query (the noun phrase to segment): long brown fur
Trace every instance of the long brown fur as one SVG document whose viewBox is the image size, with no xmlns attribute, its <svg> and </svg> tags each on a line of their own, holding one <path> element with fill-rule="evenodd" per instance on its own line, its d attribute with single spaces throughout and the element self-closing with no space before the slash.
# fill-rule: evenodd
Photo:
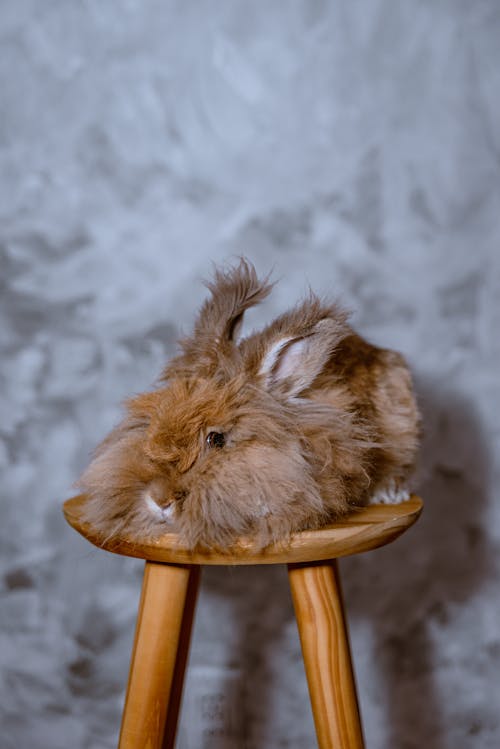
<svg viewBox="0 0 500 749">
<path fill-rule="evenodd" d="M 243 259 L 237 267 L 218 271 L 209 286 L 211 295 L 201 308 L 192 336 L 181 341 L 182 352 L 165 367 L 161 387 L 127 401 L 125 419 L 103 442 L 78 484 L 88 496 L 86 520 L 110 538 L 124 530 L 135 538 L 154 537 L 174 529 L 190 547 L 229 547 L 240 535 L 253 535 L 263 547 L 301 529 L 318 527 L 361 505 L 388 486 L 403 487 L 412 470 L 418 443 L 419 418 L 407 365 L 399 354 L 370 345 L 349 327 L 346 314 L 335 305 L 325 305 L 314 295 L 258 332 L 238 342 L 237 333 L 244 311 L 265 298 L 272 288 L 267 279 L 260 282 L 252 265 Z M 210 432 L 224 436 L 224 446 L 206 442 Z"/>
</svg>

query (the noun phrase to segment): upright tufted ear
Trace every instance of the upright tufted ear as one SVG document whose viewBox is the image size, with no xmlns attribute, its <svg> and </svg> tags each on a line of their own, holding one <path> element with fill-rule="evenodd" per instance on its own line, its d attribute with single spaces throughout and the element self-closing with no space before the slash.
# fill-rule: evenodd
<svg viewBox="0 0 500 749">
<path fill-rule="evenodd" d="M 339 326 L 338 321 L 330 318 L 325 318 L 320 320 L 305 334 L 301 336 L 285 336 L 271 343 L 262 360 L 259 373 L 263 376 L 265 385 L 268 390 L 280 392 L 288 397 L 295 397 L 310 386 L 323 369 L 330 358 L 335 348 L 345 335 L 345 329 Z"/>
<path fill-rule="evenodd" d="M 244 313 L 248 308 L 261 302 L 271 291 L 273 284 L 268 283 L 268 279 L 260 280 L 253 265 L 243 257 L 237 266 L 224 271 L 219 269 L 215 270 L 213 281 L 209 281 L 205 284 L 211 292 L 211 296 L 202 306 L 195 324 L 194 337 L 198 339 L 208 338 L 215 338 L 222 342 L 231 342 L 235 340 L 242 323 Z"/>
<path fill-rule="evenodd" d="M 235 343 L 245 310 L 257 304 L 267 297 L 273 286 L 266 278 L 260 281 L 252 264 L 242 258 L 237 266 L 224 270 L 216 268 L 213 280 L 206 283 L 211 293 L 210 297 L 203 303 L 195 323 L 193 334 L 180 341 L 184 354 L 172 360 L 163 373 L 163 380 L 173 375 L 183 374 L 189 376 L 195 373 L 210 377 L 218 370 L 230 369 L 239 359 L 239 351 Z"/>
</svg>

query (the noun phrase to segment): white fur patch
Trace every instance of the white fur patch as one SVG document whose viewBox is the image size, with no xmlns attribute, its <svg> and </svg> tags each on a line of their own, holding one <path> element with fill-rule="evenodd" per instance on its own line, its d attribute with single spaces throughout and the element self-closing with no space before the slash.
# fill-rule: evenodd
<svg viewBox="0 0 500 749">
<path fill-rule="evenodd" d="M 269 350 L 265 355 L 261 364 L 260 373 L 268 377 L 275 366 L 282 351 L 289 341 L 293 340 L 291 336 L 284 339 L 281 339 L 273 344 Z"/>
<path fill-rule="evenodd" d="M 368 504 L 398 504 L 407 501 L 410 497 L 410 493 L 406 487 L 399 487 L 393 481 L 378 489 L 370 499 Z"/>
<path fill-rule="evenodd" d="M 270 510 L 266 503 L 262 502 L 264 501 L 259 501 L 257 508 L 256 516 L 264 518 L 270 515 Z"/>
<path fill-rule="evenodd" d="M 310 353 L 314 345 L 315 336 L 296 339 L 289 337 L 276 342 L 265 355 L 259 372 L 265 375 L 267 387 L 271 386 L 289 379 L 291 384 L 288 393 L 289 398 L 300 393 L 309 385 L 319 371 L 315 361 L 310 359 Z"/>
<path fill-rule="evenodd" d="M 147 490 L 143 495 L 144 500 L 147 507 L 157 518 L 164 522 L 172 522 L 174 514 L 174 507 L 173 503 L 171 503 L 165 507 L 160 507 Z"/>
</svg>

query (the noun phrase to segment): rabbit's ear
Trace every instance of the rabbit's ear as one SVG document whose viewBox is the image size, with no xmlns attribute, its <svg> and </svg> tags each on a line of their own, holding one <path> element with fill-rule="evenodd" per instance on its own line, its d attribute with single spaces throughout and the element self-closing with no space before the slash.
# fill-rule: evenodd
<svg viewBox="0 0 500 749">
<path fill-rule="evenodd" d="M 244 313 L 246 309 L 259 303 L 270 293 L 272 286 L 267 279 L 260 281 L 257 276 L 254 266 L 242 257 L 238 266 L 224 271 L 216 269 L 213 281 L 205 283 L 211 293 L 211 297 L 202 305 L 195 327 L 194 335 L 198 338 L 208 336 L 217 338 L 221 342 L 235 340 L 242 323 Z"/>
<path fill-rule="evenodd" d="M 165 370 L 163 376 L 166 380 L 173 373 L 181 370 L 202 372 L 208 376 L 223 363 L 231 362 L 237 350 L 235 342 L 246 309 L 262 301 L 271 291 L 273 284 L 268 283 L 267 278 L 259 281 L 254 266 L 242 258 L 239 265 L 224 271 L 216 269 L 213 281 L 206 284 L 211 292 L 211 297 L 205 301 L 200 310 L 192 335 L 180 341 L 183 351 L 183 356 L 173 360 Z"/>
<path fill-rule="evenodd" d="M 294 397 L 310 386 L 323 369 L 338 343 L 345 336 L 340 331 L 338 322 L 329 318 L 325 318 L 316 323 L 309 333 L 300 337 L 294 336 L 285 337 L 273 342 L 263 358 L 260 369 L 260 373 L 264 378 L 267 389 L 276 390 L 290 397 Z"/>
</svg>

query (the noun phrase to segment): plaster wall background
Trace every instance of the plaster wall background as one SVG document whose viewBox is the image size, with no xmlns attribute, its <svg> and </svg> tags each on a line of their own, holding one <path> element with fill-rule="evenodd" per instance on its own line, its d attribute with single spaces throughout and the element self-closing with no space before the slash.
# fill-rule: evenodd
<svg viewBox="0 0 500 749">
<path fill-rule="evenodd" d="M 419 525 L 395 545 L 341 563 L 365 730 L 369 749 L 497 749 L 500 735 L 499 475 L 500 317 L 500 8 L 494 0 L 474 2 L 388 0 L 194 3 L 123 0 L 21 0 L 0 3 L 0 369 L 1 563 L 0 574 L 0 749 L 105 749 L 115 746 L 140 585 L 141 564 L 96 551 L 66 527 L 59 508 L 96 444 L 117 421 L 124 396 L 149 388 L 200 304 L 212 263 L 246 254 L 262 272 L 281 279 L 271 299 L 248 316 L 247 331 L 272 317 L 311 288 L 342 300 L 353 312 L 353 324 L 373 341 L 402 350 L 414 369 L 426 427 L 421 488 L 427 507 Z M 208 570 L 200 602 L 179 741 L 181 749 L 313 747 L 314 734 L 295 625 L 283 570 Z"/>
</svg>

